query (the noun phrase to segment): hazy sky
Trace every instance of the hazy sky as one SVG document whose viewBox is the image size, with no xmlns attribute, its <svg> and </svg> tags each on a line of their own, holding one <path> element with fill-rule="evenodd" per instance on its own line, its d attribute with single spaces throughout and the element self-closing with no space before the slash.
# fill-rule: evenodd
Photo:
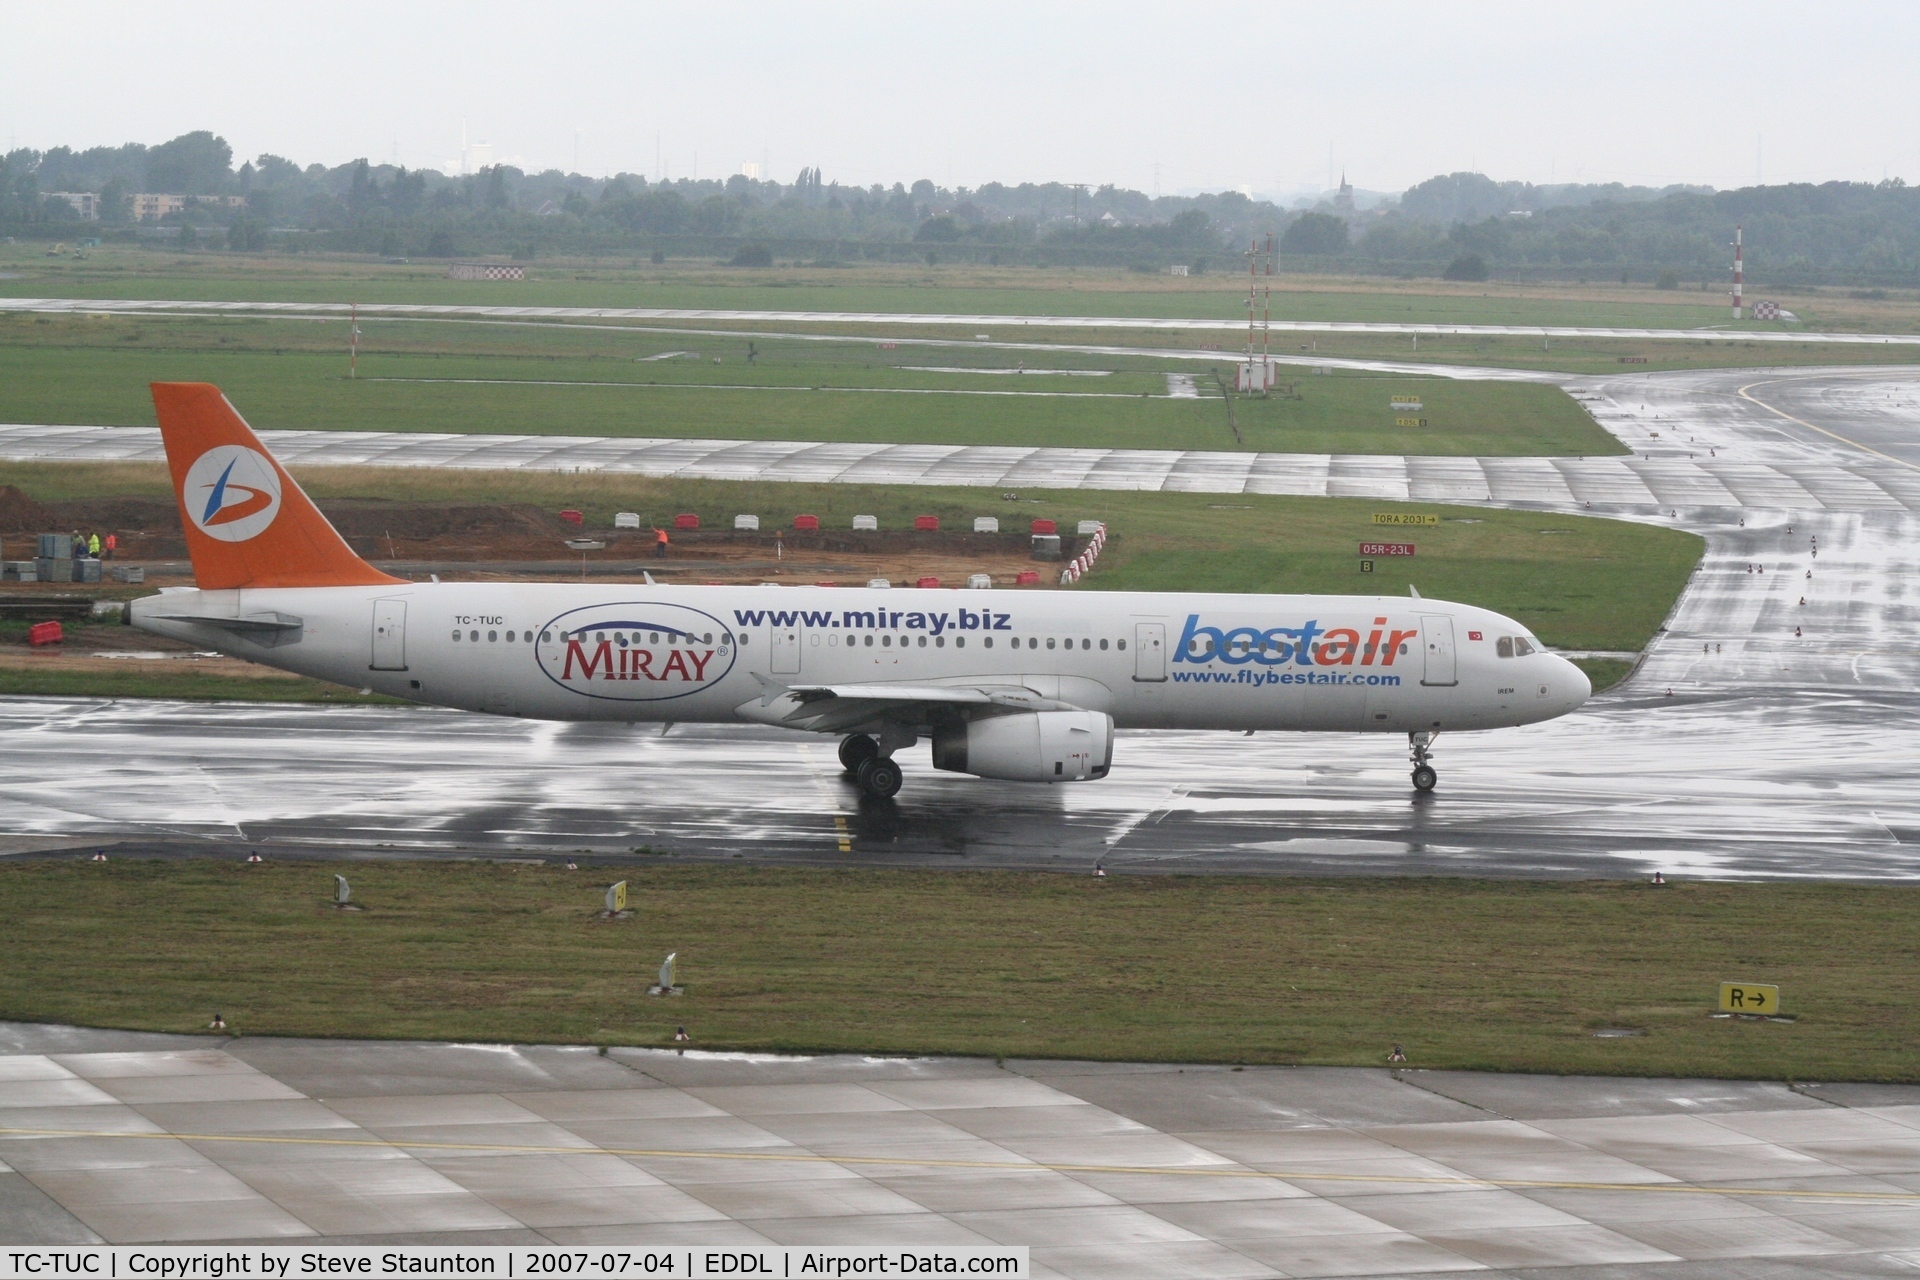
<svg viewBox="0 0 1920 1280">
<path fill-rule="evenodd" d="M 375 3 L 96 3 L 75 7 L 34 0 L 0 0 L 0 135 L 20 147 L 154 142 L 202 127 L 225 135 L 241 158 L 269 150 L 307 164 L 365 157 L 419 167 L 458 162 L 462 125 L 498 159 L 530 169 L 553 167 L 717 177 L 763 161 L 782 182 L 808 164 L 843 182 L 1088 181 L 1167 191 L 1237 187 L 1286 192 L 1323 185 L 1343 167 L 1359 187 L 1395 191 L 1437 173 L 1473 168 L 1502 179 L 1715 184 L 1920 176 L 1914 77 L 1920 66 L 1920 6 L 1913 3 L 1554 3 L 1313 3 L 893 4 Z"/>
</svg>

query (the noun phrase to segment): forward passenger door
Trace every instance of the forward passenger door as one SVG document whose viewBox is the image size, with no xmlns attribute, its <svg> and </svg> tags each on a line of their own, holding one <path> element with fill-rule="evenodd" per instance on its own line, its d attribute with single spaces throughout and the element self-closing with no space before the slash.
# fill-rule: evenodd
<svg viewBox="0 0 1920 1280">
<path fill-rule="evenodd" d="M 1453 618 L 1444 616 L 1423 616 L 1421 620 L 1424 651 L 1424 670 L 1422 684 L 1429 686 L 1452 686 L 1457 684 L 1456 659 L 1453 624 Z"/>
</svg>

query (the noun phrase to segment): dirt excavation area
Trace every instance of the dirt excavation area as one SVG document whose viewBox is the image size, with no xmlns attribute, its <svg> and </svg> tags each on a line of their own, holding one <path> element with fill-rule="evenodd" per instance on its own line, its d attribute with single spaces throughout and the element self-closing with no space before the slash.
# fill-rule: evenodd
<svg viewBox="0 0 1920 1280">
<path fill-rule="evenodd" d="M 880 577 L 899 587 L 934 577 L 944 586 L 964 586 L 971 575 L 990 574 L 995 588 L 1014 587 L 1023 572 L 1038 572 L 1040 588 L 1057 584 L 1059 563 L 1035 561 L 1026 531 L 992 534 L 951 531 L 670 530 L 666 555 L 658 555 L 654 530 L 586 529 L 532 504 L 438 504 L 344 500 L 318 504 L 358 555 L 397 576 L 465 580 L 574 580 L 639 581 L 643 572 L 669 583 L 826 583 L 858 587 Z M 99 498 L 40 504 L 9 486 L 0 489 L 0 555 L 9 560 L 31 558 L 37 532 L 116 534 L 116 563 L 145 565 L 148 586 L 192 583 L 178 512 L 171 502 L 139 497 Z M 1075 536 L 1060 538 L 1065 560 L 1079 552 Z M 570 538 L 603 543 L 601 548 L 571 549 Z"/>
<path fill-rule="evenodd" d="M 863 586 L 878 578 L 903 588 L 934 578 L 943 586 L 965 586 L 972 575 L 988 574 L 995 588 L 1047 589 L 1058 584 L 1060 562 L 1034 561 L 1030 534 L 898 530 L 746 531 L 670 530 L 666 555 L 657 555 L 655 531 L 587 529 L 533 504 L 462 504 L 335 500 L 318 504 L 356 553 L 396 577 L 450 581 L 642 581 L 645 573 L 664 583 L 767 583 Z M 98 584 L 10 581 L 0 585 L 0 672 L 52 684 L 85 675 L 89 689 L 110 672 L 114 683 L 137 682 L 152 692 L 152 682 L 298 680 L 286 674 L 117 624 L 119 619 L 84 618 L 90 600 L 134 598 L 161 587 L 194 585 L 177 509 L 172 502 L 144 497 L 91 498 L 42 504 L 11 486 L 0 486 L 0 560 L 32 561 L 40 533 L 114 534 L 118 545 Z M 61 644 L 29 646 L 27 625 L 44 617 L 65 617 Z M 137 585 L 112 580 L 115 567 L 144 569 L 144 582 Z M 1064 558 L 1078 554 L 1076 537 L 1061 537 Z M 583 551 L 567 545 L 578 538 L 605 545 Z"/>
</svg>

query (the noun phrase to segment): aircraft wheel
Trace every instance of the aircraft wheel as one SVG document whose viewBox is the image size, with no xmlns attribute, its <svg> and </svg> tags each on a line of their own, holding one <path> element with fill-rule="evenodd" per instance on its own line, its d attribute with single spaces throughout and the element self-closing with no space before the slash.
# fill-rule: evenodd
<svg viewBox="0 0 1920 1280">
<path fill-rule="evenodd" d="M 879 748 L 875 740 L 870 736 L 863 734 L 848 735 L 839 745 L 838 754 L 844 769 L 850 774 L 856 773 L 861 763 L 878 755 Z"/>
<path fill-rule="evenodd" d="M 856 780 L 863 794 L 879 799 L 887 799 L 897 795 L 903 784 L 903 774 L 898 764 L 889 758 L 876 755 L 861 762 L 856 769 Z"/>
<path fill-rule="evenodd" d="M 1420 792 L 1431 792 L 1437 784 L 1437 773 L 1430 765 L 1420 764 L 1413 769 L 1411 777 L 1412 783 L 1415 789 Z"/>
</svg>

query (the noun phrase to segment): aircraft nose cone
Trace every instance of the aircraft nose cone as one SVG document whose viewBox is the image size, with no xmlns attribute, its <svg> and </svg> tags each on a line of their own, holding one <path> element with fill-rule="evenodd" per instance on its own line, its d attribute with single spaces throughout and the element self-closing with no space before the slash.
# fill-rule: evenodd
<svg viewBox="0 0 1920 1280">
<path fill-rule="evenodd" d="M 1571 711 L 1583 705 L 1592 695 L 1592 684 L 1586 673 L 1569 660 L 1561 659 L 1567 668 L 1565 679 L 1568 691 L 1564 710 Z"/>
</svg>

